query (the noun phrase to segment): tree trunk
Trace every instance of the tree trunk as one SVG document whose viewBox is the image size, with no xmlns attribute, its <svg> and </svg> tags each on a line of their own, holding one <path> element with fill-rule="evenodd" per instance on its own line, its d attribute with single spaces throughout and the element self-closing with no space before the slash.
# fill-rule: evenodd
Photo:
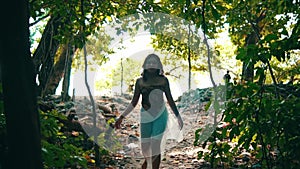
<svg viewBox="0 0 300 169">
<path fill-rule="evenodd" d="M 188 40 L 188 90 L 191 90 L 191 71 L 192 67 L 191 62 L 191 55 L 190 44 L 191 44 L 190 40 L 192 39 L 190 39 L 191 35 L 190 37 L 191 32 L 190 23 L 189 25 Z"/>
<path fill-rule="evenodd" d="M 39 115 L 37 107 L 35 75 L 34 68 L 30 54 L 29 33 L 29 13 L 28 8 L 29 4 L 28 0 L 11 0 L 6 2 L 6 5 L 2 5 L 1 8 L 2 23 L 6 26 L 2 26 L 0 32 L 1 32 L 0 49 L 3 88 L 4 102 L 4 109 L 6 116 L 8 147 L 7 166 L 2 166 L 3 168 L 16 169 L 42 169 L 40 133 L 39 124 Z M 14 10 L 13 14 L 10 13 Z"/>
<path fill-rule="evenodd" d="M 243 63 L 242 76 L 242 80 L 249 81 L 253 81 L 254 73 L 254 64 L 252 59 L 250 58 L 249 61 L 246 62 L 245 60 Z M 246 47 L 250 45 L 254 45 L 256 44 L 258 40 L 256 35 L 255 32 L 250 33 L 252 34 L 247 35 L 246 39 L 246 43 L 245 45 Z M 252 57 L 253 56 L 249 56 L 247 57 Z"/>
<path fill-rule="evenodd" d="M 62 88 L 62 100 L 65 101 L 66 101 L 70 99 L 69 92 L 70 79 L 71 73 L 72 64 L 74 52 L 73 48 L 69 43 L 66 55 L 66 59 L 67 58 L 65 62 L 65 66 L 64 77 Z"/>
<path fill-rule="evenodd" d="M 46 95 L 45 88 L 46 90 L 46 85 L 49 81 L 49 77 L 53 72 L 54 58 L 59 46 L 59 42 L 58 40 L 54 38 L 58 33 L 58 28 L 61 24 L 59 17 L 51 17 L 46 26 L 44 31 L 40 42 L 33 56 L 35 67 L 36 74 L 38 75 L 39 84 L 38 87 L 38 91 L 37 91 L 39 96 L 44 96 Z"/>
<path fill-rule="evenodd" d="M 55 92 L 60 82 L 64 75 L 65 65 L 67 57 L 67 53 L 68 49 L 67 45 L 62 45 L 60 50 L 60 54 L 58 57 L 58 59 L 55 64 L 53 68 L 53 72 L 48 76 L 50 76 L 49 79 L 48 83 L 45 86 L 44 95 L 50 95 L 55 94 Z"/>
<path fill-rule="evenodd" d="M 121 87 L 120 85 L 121 89 L 121 95 L 123 95 L 123 89 L 124 77 L 124 73 L 123 62 L 123 58 L 121 58 Z"/>
<path fill-rule="evenodd" d="M 256 18 L 255 21 L 251 21 L 249 18 L 249 22 L 251 23 L 252 27 L 252 32 L 249 34 L 247 36 L 245 40 L 246 41 L 245 45 L 246 47 L 250 45 L 256 45 L 259 40 L 260 34 L 260 30 L 261 32 L 265 24 L 261 24 L 262 20 L 266 17 L 266 11 L 261 11 L 259 17 Z M 254 75 L 254 61 L 250 58 L 249 61 L 245 62 L 245 61 L 243 62 L 242 79 L 242 80 L 249 81 L 253 81 Z M 248 55 L 249 58 L 254 56 Z M 262 26 L 259 26 L 260 25 Z"/>
<path fill-rule="evenodd" d="M 242 67 L 243 65 L 242 70 L 242 80 L 249 81 L 253 81 L 254 73 L 254 66 L 252 62 L 251 61 L 247 62 L 244 61 Z"/>
</svg>

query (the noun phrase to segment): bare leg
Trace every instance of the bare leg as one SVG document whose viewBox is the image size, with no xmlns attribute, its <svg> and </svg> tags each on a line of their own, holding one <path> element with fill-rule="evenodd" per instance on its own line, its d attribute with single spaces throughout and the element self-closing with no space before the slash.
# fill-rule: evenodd
<svg viewBox="0 0 300 169">
<path fill-rule="evenodd" d="M 144 163 L 142 165 L 142 169 L 146 169 L 147 167 L 147 161 L 151 162 L 149 161 L 151 160 L 150 157 L 151 159 L 150 150 L 150 146 L 151 142 L 144 142 L 146 143 L 141 143 L 142 148 L 142 152 L 145 159 Z"/>
<path fill-rule="evenodd" d="M 145 157 L 145 160 L 143 164 L 142 165 L 142 169 L 147 169 L 147 159 Z"/>
<path fill-rule="evenodd" d="M 160 149 L 161 143 L 161 139 L 153 139 L 151 142 L 152 158 L 152 168 L 155 169 L 159 169 L 160 164 L 161 160 L 161 147 Z"/>
<path fill-rule="evenodd" d="M 161 154 L 157 155 L 156 155 L 152 157 L 152 163 L 153 169 L 159 169 L 160 164 L 161 160 Z"/>
</svg>

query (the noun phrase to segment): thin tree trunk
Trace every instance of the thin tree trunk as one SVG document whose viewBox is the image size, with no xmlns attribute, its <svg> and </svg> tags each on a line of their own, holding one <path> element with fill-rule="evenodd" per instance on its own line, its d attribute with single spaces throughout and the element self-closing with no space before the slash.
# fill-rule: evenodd
<svg viewBox="0 0 300 169">
<path fill-rule="evenodd" d="M 86 46 L 83 47 L 84 51 L 84 55 L 85 75 L 85 84 L 88 91 L 89 97 L 92 105 L 93 127 L 95 129 L 97 128 L 96 123 L 97 125 L 97 117 L 95 104 L 90 87 L 88 83 L 88 79 L 87 70 L 88 72 L 87 53 Z M 100 155 L 98 141 L 98 136 L 96 133 L 93 137 L 94 144 L 95 158 L 95 163 L 97 167 L 100 166 Z"/>
<path fill-rule="evenodd" d="M 85 83 L 89 96 L 92 105 L 93 121 L 93 128 L 95 129 L 97 128 L 96 123 L 97 125 L 97 117 L 95 104 L 90 87 L 88 83 L 88 78 L 87 74 L 88 70 L 87 51 L 86 49 L 85 40 L 83 36 L 82 39 L 84 43 L 83 49 L 84 51 L 84 65 L 85 79 Z M 100 159 L 100 155 L 98 141 L 98 136 L 96 133 L 93 137 L 94 144 L 95 158 L 95 163 L 96 167 L 99 167 L 101 163 Z M 83 5 L 84 0 L 81 0 L 81 13 L 83 17 L 84 15 Z M 85 31 L 85 24 L 84 25 L 82 30 L 84 34 Z"/>
<path fill-rule="evenodd" d="M 7 133 L 8 143 L 8 155 L 7 160 L 8 166 L 3 166 L 3 168 L 16 169 L 42 169 L 41 148 L 39 122 L 39 115 L 37 107 L 36 88 L 34 66 L 30 55 L 29 32 L 29 21 L 28 0 L 11 0 L 6 2 L 6 5 L 1 5 L 1 16 L 5 16 L 2 21 L 6 25 L 1 27 L 0 33 L 1 31 L 0 50 L 3 87 L 4 103 L 4 110 L 6 114 Z M 13 13 L 8 15 L 6 14 L 11 13 L 12 9 L 15 9 Z"/>
<path fill-rule="evenodd" d="M 123 78 L 124 74 L 123 76 L 124 71 L 123 66 L 123 58 L 121 58 L 121 95 L 123 95 L 123 88 L 124 78 L 123 80 L 124 76 Z"/>
<path fill-rule="evenodd" d="M 69 43 L 68 47 L 65 64 L 64 78 L 62 88 L 62 100 L 65 101 L 69 100 L 70 99 L 69 92 L 70 81 L 71 71 L 73 57 L 74 53 L 72 49 L 73 49 L 71 45 Z"/>
<path fill-rule="evenodd" d="M 188 90 L 192 89 L 191 88 L 191 55 L 190 44 L 191 44 L 190 40 L 190 36 L 191 30 L 190 31 L 191 27 L 190 29 L 190 23 L 189 25 L 188 40 Z"/>
</svg>

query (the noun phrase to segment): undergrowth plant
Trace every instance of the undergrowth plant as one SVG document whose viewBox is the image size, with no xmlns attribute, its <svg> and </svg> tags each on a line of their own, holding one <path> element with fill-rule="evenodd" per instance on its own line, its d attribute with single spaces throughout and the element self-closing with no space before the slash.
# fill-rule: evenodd
<svg viewBox="0 0 300 169">
<path fill-rule="evenodd" d="M 84 141 L 84 137 L 82 133 L 77 134 L 76 136 L 66 132 L 62 132 L 62 129 L 65 125 L 58 120 L 61 119 L 67 119 L 67 117 L 60 113 L 55 110 L 46 112 L 40 112 L 41 118 L 41 127 L 42 141 L 41 139 L 42 147 L 42 155 L 45 168 L 65 168 L 67 167 L 72 168 L 76 168 L 78 167 L 83 168 L 87 168 L 87 160 L 85 157 L 85 151 L 82 145 Z"/>
<path fill-rule="evenodd" d="M 202 143 L 198 141 L 200 129 L 196 131 L 195 145 L 201 145 L 208 148 L 209 152 L 200 151 L 197 156 L 208 161 L 213 168 L 219 166 L 236 166 L 239 158 L 245 158 L 238 168 L 244 167 L 245 168 L 254 167 L 271 169 L 278 168 L 284 168 L 295 169 L 300 167 L 300 163 L 299 159 L 300 153 L 300 96 L 300 86 L 295 84 L 293 85 L 265 85 L 259 80 L 256 82 L 247 82 L 228 86 L 227 95 L 226 108 L 224 112 L 222 122 L 224 125 L 220 125 L 214 132 L 209 139 Z M 243 152 L 251 153 L 248 158 L 244 157 Z M 263 76 L 262 70 L 260 75 Z"/>
</svg>

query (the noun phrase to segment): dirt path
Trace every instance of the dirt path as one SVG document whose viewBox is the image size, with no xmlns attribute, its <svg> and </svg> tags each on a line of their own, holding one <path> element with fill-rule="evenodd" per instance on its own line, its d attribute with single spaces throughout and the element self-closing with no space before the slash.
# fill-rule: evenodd
<svg viewBox="0 0 300 169">
<path fill-rule="evenodd" d="M 194 137 L 193 133 L 194 132 L 190 131 L 189 136 L 189 138 L 185 138 L 179 143 L 172 148 L 166 151 L 164 157 L 161 162 L 161 169 L 186 169 L 203 168 L 207 168 L 204 166 L 207 166 L 203 160 L 198 160 L 197 157 L 197 152 L 204 149 L 200 148 L 202 147 L 196 147 L 193 145 Z M 137 169 L 141 168 L 141 166 L 144 160 L 141 156 L 141 158 L 137 158 L 123 157 L 125 158 L 116 159 L 117 163 L 116 165 L 112 166 L 111 165 L 111 169 Z"/>
<path fill-rule="evenodd" d="M 203 115 L 205 112 L 198 112 L 198 114 L 190 111 L 186 111 L 181 113 L 184 120 L 185 125 L 184 130 L 185 131 L 183 140 L 178 143 L 172 143 L 172 147 L 167 145 L 168 149 L 166 151 L 161 162 L 161 169 L 178 169 L 182 168 L 186 169 L 201 168 L 207 168 L 204 166 L 207 166 L 203 160 L 198 160 L 197 156 L 197 152 L 204 149 L 200 147 L 195 147 L 193 144 L 195 137 L 194 133 L 196 129 L 197 129 L 204 125 L 202 118 L 208 118 Z M 137 156 L 130 157 L 130 154 L 123 153 L 125 154 L 116 155 L 116 156 L 114 165 L 110 165 L 107 169 L 139 169 L 144 161 L 144 159 L 141 155 Z M 138 126 L 136 115 L 140 109 L 139 104 L 130 115 L 128 115 L 122 124 L 124 128 L 117 132 L 122 133 L 124 137 L 131 135 L 138 135 L 139 129 L 134 126 Z M 120 114 L 126 107 L 130 100 L 126 99 L 119 97 L 121 98 L 107 99 L 95 98 L 97 104 L 115 104 Z M 77 101 L 81 102 L 80 108 L 87 107 L 87 99 L 79 98 Z M 83 111 L 82 109 L 77 111 Z"/>
</svg>

